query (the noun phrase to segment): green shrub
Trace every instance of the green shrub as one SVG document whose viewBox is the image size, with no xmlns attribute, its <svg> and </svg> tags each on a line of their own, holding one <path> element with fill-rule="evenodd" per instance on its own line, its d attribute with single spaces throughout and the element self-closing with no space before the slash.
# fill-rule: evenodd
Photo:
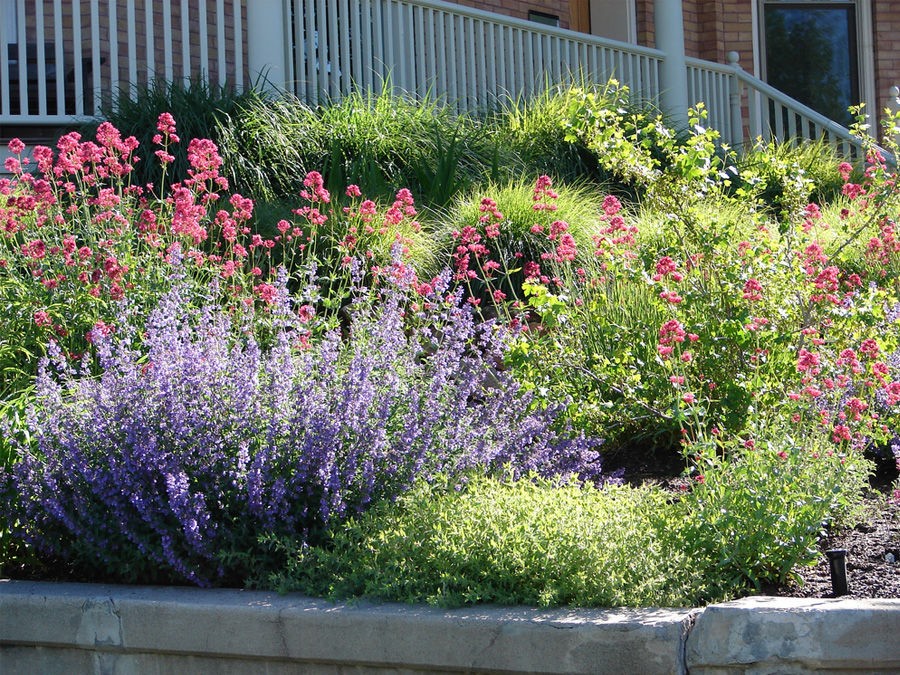
<svg viewBox="0 0 900 675">
<path fill-rule="evenodd" d="M 668 509 L 666 494 L 654 490 L 611 487 L 603 490 L 542 481 L 504 481 L 472 476 L 459 493 L 452 485 L 419 485 L 395 504 L 382 506 L 335 532 L 327 548 L 312 548 L 296 555 L 286 570 L 265 581 L 282 592 L 293 590 L 336 597 L 359 596 L 451 606 L 478 603 L 605 606 L 672 605 L 682 600 L 693 573 L 684 557 L 666 547 L 658 520 Z"/>
<path fill-rule="evenodd" d="M 586 186 L 553 186 L 549 176 L 540 176 L 537 181 L 519 180 L 503 185 L 490 184 L 459 197 L 444 216 L 435 235 L 440 253 L 439 261 L 449 261 L 461 280 L 469 269 L 475 274 L 467 282 L 474 297 L 489 301 L 492 291 L 501 291 L 509 300 L 523 299 L 522 285 L 529 273 L 529 265 L 537 265 L 541 270 L 531 275 L 553 279 L 562 266 L 588 266 L 593 259 L 594 239 L 601 230 L 601 199 L 594 190 Z M 572 249 L 564 253 L 561 248 L 568 236 Z M 469 246 L 468 254 L 460 252 L 459 245 Z M 479 253 L 478 244 L 486 246 L 487 250 Z M 493 262 L 500 266 L 491 271 Z"/>
<path fill-rule="evenodd" d="M 838 167 L 841 159 L 833 147 L 821 141 L 793 141 L 781 143 L 758 144 L 749 152 L 740 157 L 738 163 L 740 174 L 738 184 L 760 180 L 765 186 L 759 195 L 765 205 L 776 212 L 804 207 L 809 201 L 822 205 L 829 203 L 840 196 L 843 183 Z"/>
<path fill-rule="evenodd" d="M 759 433 L 754 444 L 726 444 L 724 449 L 694 447 L 697 473 L 694 488 L 684 497 L 685 519 L 677 530 L 678 546 L 704 578 L 709 599 L 731 595 L 746 589 L 759 591 L 765 583 L 785 583 L 797 567 L 816 563 L 819 557 L 817 543 L 828 525 L 853 523 L 872 466 L 859 451 L 837 452 L 823 433 L 803 434 L 787 427 L 777 426 Z"/>
<path fill-rule="evenodd" d="M 237 187 L 260 199 L 284 199 L 294 197 L 308 171 L 320 171 L 331 192 L 340 192 L 347 184 L 358 184 L 371 197 L 386 199 L 402 188 L 408 188 L 425 204 L 444 205 L 459 191 L 470 186 L 495 164 L 496 145 L 489 133 L 472 119 L 455 114 L 434 98 L 419 102 L 393 93 L 387 86 L 378 94 L 354 92 L 342 99 L 311 108 L 288 94 L 276 101 L 254 100 L 236 110 L 222 126 L 222 152 Z"/>
<path fill-rule="evenodd" d="M 573 93 L 573 87 L 563 85 L 556 87 L 548 86 L 530 98 L 508 99 L 501 108 L 488 122 L 496 128 L 505 147 L 510 151 L 513 161 L 504 168 L 504 174 L 513 180 L 521 176 L 548 174 L 557 182 L 574 183 L 589 181 L 602 183 L 609 176 L 600 170 L 596 157 L 579 139 L 568 138 L 567 115 Z"/>
</svg>

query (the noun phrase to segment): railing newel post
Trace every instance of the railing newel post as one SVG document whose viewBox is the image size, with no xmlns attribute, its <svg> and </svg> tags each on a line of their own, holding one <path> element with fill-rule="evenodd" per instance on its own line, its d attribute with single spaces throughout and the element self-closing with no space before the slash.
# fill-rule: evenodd
<svg viewBox="0 0 900 675">
<path fill-rule="evenodd" d="M 736 51 L 729 51 L 727 55 L 728 64 L 733 68 L 734 72 L 729 75 L 729 95 L 730 117 L 731 135 L 730 142 L 733 148 L 742 145 L 744 140 L 744 121 L 742 101 L 742 88 L 741 83 L 735 72 L 742 70 L 739 61 L 739 53 Z"/>
</svg>

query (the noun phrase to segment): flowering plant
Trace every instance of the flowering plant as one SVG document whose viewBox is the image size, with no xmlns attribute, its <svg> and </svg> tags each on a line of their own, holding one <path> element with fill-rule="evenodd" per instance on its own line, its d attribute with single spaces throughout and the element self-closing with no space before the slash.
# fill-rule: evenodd
<svg viewBox="0 0 900 675">
<path fill-rule="evenodd" d="M 307 327 L 292 308 L 283 282 L 277 287 L 273 313 L 277 329 L 271 349 L 262 350 L 249 330 L 234 335 L 232 314 L 215 304 L 193 309 L 182 285 L 166 293 L 148 318 L 141 344 L 123 317 L 121 332 L 96 337 L 101 375 L 92 378 L 73 368 L 58 351 L 42 365 L 37 386 L 37 404 L 28 416 L 34 446 L 16 443 L 21 460 L 2 474 L 6 493 L 16 497 L 2 507 L 3 518 L 13 533 L 43 551 L 124 580 L 180 579 L 200 584 L 239 582 L 248 574 L 228 553 L 258 551 L 258 537 L 266 532 L 312 543 L 330 526 L 380 500 L 394 498 L 419 477 L 501 469 L 545 475 L 580 473 L 585 480 L 601 478 L 595 441 L 555 431 L 556 409 L 534 410 L 511 376 L 496 369 L 504 350 L 505 334 L 496 325 L 475 323 L 472 312 L 458 306 L 458 295 L 445 298 L 446 285 L 435 287 L 415 333 L 405 330 L 406 292 L 413 276 L 399 261 L 388 277 L 396 281 L 377 298 L 362 289 L 352 308 L 348 339 L 333 330 L 317 341 L 306 341 Z"/>
</svg>

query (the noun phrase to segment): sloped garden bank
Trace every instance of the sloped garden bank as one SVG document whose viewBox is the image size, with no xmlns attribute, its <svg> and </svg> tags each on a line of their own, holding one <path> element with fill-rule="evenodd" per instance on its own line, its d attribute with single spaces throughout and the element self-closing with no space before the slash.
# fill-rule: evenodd
<svg viewBox="0 0 900 675">
<path fill-rule="evenodd" d="M 296 198 L 258 203 L 229 184 L 226 159 L 211 139 L 181 139 L 171 113 L 159 114 L 144 160 L 160 169 L 153 183 L 135 184 L 138 141 L 105 121 L 91 141 L 66 133 L 54 149 L 13 143 L 0 189 L 0 266 L 3 433 L 0 449 L 0 565 L 5 573 L 113 582 L 259 588 L 334 598 L 363 597 L 441 605 L 700 606 L 787 582 L 816 557 L 819 536 L 855 522 L 871 468 L 867 447 L 890 448 L 900 421 L 900 243 L 895 224 L 900 202 L 892 167 L 867 135 L 859 166 L 838 161 L 825 146 L 762 147 L 735 153 L 705 127 L 703 106 L 690 111 L 691 129 L 677 134 L 612 83 L 598 90 L 563 89 L 521 109 L 474 121 L 385 96 L 314 109 L 289 101 L 233 111 L 222 148 L 242 146 L 252 129 L 275 129 L 286 153 L 299 129 L 309 135 L 297 160 L 319 162 L 293 181 Z M 682 475 L 668 487 L 622 485 L 614 460 L 640 448 L 678 459 Z M 446 175 L 423 172 L 435 157 L 408 143 L 411 128 L 427 130 Z M 580 180 L 533 170 L 554 147 Z M 498 159 L 506 152 L 525 177 L 500 174 Z M 427 193 L 424 201 L 392 180 L 409 178 Z M 294 115 L 296 124 L 256 124 L 272 115 Z"/>
</svg>

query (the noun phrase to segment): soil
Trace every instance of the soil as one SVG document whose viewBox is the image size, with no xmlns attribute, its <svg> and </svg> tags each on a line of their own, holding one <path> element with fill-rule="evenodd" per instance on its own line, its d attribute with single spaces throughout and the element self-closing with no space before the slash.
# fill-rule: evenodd
<svg viewBox="0 0 900 675">
<path fill-rule="evenodd" d="M 790 597 L 811 598 L 836 598 L 832 584 L 829 563 L 825 552 L 831 550 L 846 550 L 846 563 L 847 597 L 860 598 L 900 598 L 900 503 L 880 490 L 874 490 L 866 499 L 866 518 L 853 528 L 830 533 L 819 542 L 820 558 L 815 566 L 796 569 L 801 579 L 797 582 L 780 587 L 765 589 L 765 594 Z"/>
<path fill-rule="evenodd" d="M 831 530 L 819 542 L 819 561 L 813 566 L 794 569 L 799 580 L 780 586 L 770 586 L 762 589 L 762 594 L 786 597 L 811 598 L 835 598 L 827 551 L 845 550 L 845 573 L 848 591 L 841 596 L 855 598 L 900 598 L 900 497 L 892 492 L 898 478 L 897 467 L 892 458 L 887 463 L 883 457 L 872 457 L 876 462 L 876 474 L 872 477 L 870 489 L 865 497 L 859 523 L 855 527 Z M 624 469 L 624 481 L 633 484 L 650 482 L 678 492 L 688 481 L 680 475 L 683 465 L 680 457 L 661 453 L 650 454 L 632 453 L 629 459 L 617 461 L 614 457 L 605 465 L 609 470 Z"/>
</svg>

